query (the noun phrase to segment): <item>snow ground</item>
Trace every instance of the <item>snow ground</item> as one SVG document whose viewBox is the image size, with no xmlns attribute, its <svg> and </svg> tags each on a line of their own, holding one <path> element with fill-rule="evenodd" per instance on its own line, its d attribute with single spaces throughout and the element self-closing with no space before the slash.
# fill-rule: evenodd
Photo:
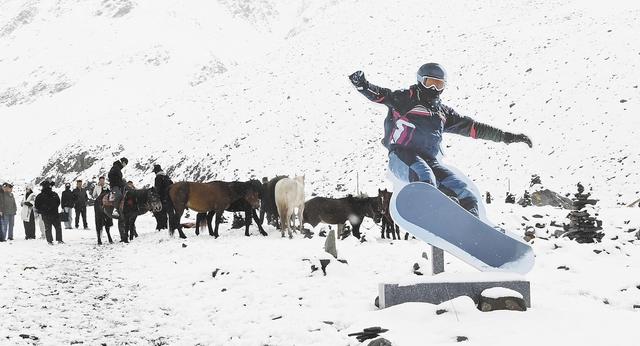
<svg viewBox="0 0 640 346">
<path fill-rule="evenodd" d="M 640 247 L 630 242 L 636 235 L 626 230 L 640 224 L 640 216 L 633 208 L 602 209 L 606 234 L 602 244 L 581 245 L 565 239 L 535 239 L 532 245 L 537 255 L 535 268 L 527 277 L 532 283 L 532 308 L 525 312 L 479 312 L 470 299 L 460 298 L 437 306 L 420 303 L 405 304 L 378 311 L 373 304 L 379 282 L 400 282 L 419 279 L 412 270 L 416 261 L 427 275 L 431 264 L 421 256 L 429 247 L 417 240 L 403 241 L 380 240 L 378 228 L 369 222 L 364 225 L 367 242 L 361 243 L 353 238 L 337 242 L 339 257 L 348 260 L 347 265 L 332 261 L 327 268 L 328 276 L 310 269 L 323 255 L 324 238 L 305 239 L 298 234 L 293 240 L 281 238 L 275 229 L 268 227 L 269 237 L 259 236 L 255 226 L 249 238 L 223 224 L 219 239 L 187 232 L 188 240 L 169 239 L 166 232 L 153 232 L 154 220 L 146 215 L 138 221 L 141 236 L 128 245 L 120 244 L 97 246 L 94 231 L 74 230 L 64 232 L 66 244 L 49 246 L 42 240 L 30 241 L 18 240 L 0 245 L 4 262 L 0 269 L 0 311 L 4 326 L 0 331 L 0 343 L 54 345 L 74 343 L 120 345 L 360 345 L 346 334 L 378 325 L 390 329 L 384 336 L 396 345 L 437 344 L 455 344 L 457 336 L 466 336 L 471 345 L 538 345 L 542 344 L 629 345 L 635 342 L 640 309 L 632 306 L 640 304 Z M 522 208 L 499 203 L 490 205 L 489 214 L 503 218 L 512 229 L 518 229 L 522 216 L 543 215 L 538 221 L 561 220 L 567 212 L 550 208 Z M 449 275 L 470 275 L 477 271 L 446 254 L 446 269 Z M 20 338 L 20 334 L 37 336 L 38 342 Z M 537 233 L 544 238 L 547 234 L 546 228 Z M 443 314 L 435 314 L 438 309 L 448 310 Z M 23 234 L 20 226 L 16 238 Z"/>
<path fill-rule="evenodd" d="M 46 173 L 67 180 L 92 178 L 108 169 L 114 157 L 127 156 L 131 163 L 124 174 L 139 186 L 152 182 L 151 165 L 159 162 L 177 179 L 236 179 L 306 172 L 307 195 L 342 196 L 358 189 L 371 193 L 385 185 L 386 152 L 379 144 L 385 108 L 365 101 L 348 83 L 345 76 L 360 68 L 373 83 L 399 89 L 414 83 L 415 69 L 427 60 L 444 62 L 451 80 L 443 99 L 466 116 L 533 137 L 535 148 L 475 141 L 455 136 L 445 137 L 445 157 L 499 201 L 508 188 L 521 194 L 533 173 L 540 175 L 546 188 L 572 194 L 578 181 L 593 189 L 606 235 L 600 244 L 579 244 L 551 237 L 550 221 L 564 222 L 567 212 L 546 208 L 526 208 L 496 203 L 487 208 L 491 219 L 521 235 L 534 222 L 545 222 L 533 244 L 538 259 L 531 274 L 533 308 L 525 313 L 505 312 L 479 313 L 466 298 L 440 305 L 406 304 L 378 312 L 373 305 L 379 282 L 416 280 L 412 265 L 430 266 L 421 256 L 428 246 L 418 241 L 383 241 L 370 223 L 366 244 L 349 239 L 338 243 L 338 251 L 350 264 L 330 263 L 326 278 L 309 268 L 322 252 L 323 238 L 287 240 L 268 228 L 270 236 L 245 238 L 242 231 L 223 231 L 217 241 L 205 235 L 182 241 L 154 231 L 150 217 L 140 218 L 141 237 L 131 244 L 96 246 L 93 231 L 65 231 L 66 245 L 49 247 L 42 241 L 20 241 L 21 225 L 13 242 L 0 245 L 0 344 L 34 344 L 275 345 L 357 345 L 347 334 L 376 324 L 391 330 L 383 335 L 398 345 L 453 344 L 462 335 L 473 345 L 541 344 L 636 345 L 640 298 L 639 242 L 629 229 L 640 228 L 640 210 L 618 207 L 640 198 L 639 104 L 640 4 L 632 0 L 590 1 L 566 0 L 538 1 L 406 1 L 401 4 L 380 0 L 259 1 L 93 0 L 0 0 L 0 176 L 17 184 L 16 200 L 22 196 L 22 186 Z M 467 275 L 474 270 L 447 255 L 447 272 Z M 97 161 L 78 162 L 77 156 L 85 150 Z M 39 341 L 22 339 L 19 334 L 35 335 Z M 42 168 L 52 162 L 51 172 Z"/>
</svg>

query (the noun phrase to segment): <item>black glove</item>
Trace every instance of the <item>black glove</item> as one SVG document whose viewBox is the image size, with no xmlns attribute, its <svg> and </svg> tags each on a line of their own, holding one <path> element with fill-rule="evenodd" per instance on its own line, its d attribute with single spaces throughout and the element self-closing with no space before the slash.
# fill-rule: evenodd
<svg viewBox="0 0 640 346">
<path fill-rule="evenodd" d="M 508 144 L 521 142 L 527 144 L 531 149 L 532 147 L 532 142 L 530 138 L 524 134 L 515 134 L 507 132 L 505 132 L 504 137 L 504 142 Z"/>
<path fill-rule="evenodd" d="M 365 87 L 367 83 L 364 73 L 361 71 L 357 71 L 355 72 L 349 76 L 349 78 L 351 82 L 356 88 L 361 89 Z"/>
</svg>

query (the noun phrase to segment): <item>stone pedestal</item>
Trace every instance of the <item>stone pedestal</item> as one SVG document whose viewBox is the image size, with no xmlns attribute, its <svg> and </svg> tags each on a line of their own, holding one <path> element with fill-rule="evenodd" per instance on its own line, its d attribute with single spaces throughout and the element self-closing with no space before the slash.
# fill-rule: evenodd
<svg viewBox="0 0 640 346">
<path fill-rule="evenodd" d="M 520 293 L 525 301 L 527 308 L 531 307 L 530 282 L 520 275 L 497 273 L 486 273 L 460 274 L 442 274 L 432 277 L 421 277 L 419 281 L 399 284 L 385 283 L 379 284 L 379 308 L 384 308 L 408 302 L 424 302 L 434 304 L 439 304 L 461 296 L 469 296 L 477 305 L 480 301 L 481 293 L 486 289 L 496 287 L 504 287 Z"/>
</svg>

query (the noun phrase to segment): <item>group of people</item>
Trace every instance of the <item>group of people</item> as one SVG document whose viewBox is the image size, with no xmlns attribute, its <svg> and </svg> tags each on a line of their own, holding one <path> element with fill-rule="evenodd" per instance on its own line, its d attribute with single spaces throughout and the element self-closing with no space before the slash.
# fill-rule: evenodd
<svg viewBox="0 0 640 346">
<path fill-rule="evenodd" d="M 71 190 L 71 183 L 66 183 L 65 188 L 60 197 L 53 189 L 55 183 L 49 180 L 45 180 L 40 183 L 41 189 L 40 194 L 34 193 L 33 185 L 28 185 L 25 190 L 25 194 L 20 204 L 21 208 L 20 216 L 24 222 L 25 239 L 36 239 L 36 223 L 41 231 L 41 238 L 45 238 L 49 244 L 53 244 L 53 234 L 51 230 L 55 229 L 55 240 L 59 243 L 63 243 L 62 230 L 62 222 L 66 229 L 71 229 L 72 212 L 75 212 L 75 229 L 79 228 L 80 219 L 82 219 L 84 229 L 89 229 L 86 217 L 86 209 L 90 198 L 97 200 L 112 192 L 111 198 L 117 206 L 128 189 L 136 189 L 132 181 L 125 182 L 121 171 L 129 163 L 125 157 L 115 161 L 108 174 L 108 184 L 105 176 L 100 176 L 89 197 L 81 179 L 77 179 L 75 189 Z M 14 239 L 14 222 L 18 209 L 13 192 L 13 185 L 9 183 L 4 183 L 0 192 L 0 242 Z M 152 172 L 156 175 L 154 185 L 162 201 L 163 208 L 161 212 L 154 213 L 157 223 L 156 229 L 168 229 L 168 211 L 169 205 L 168 188 L 173 182 L 158 164 L 154 164 Z M 109 227 L 111 223 L 105 224 L 100 210 L 96 210 L 96 229 L 99 230 L 105 226 Z M 114 208 L 113 218 L 119 218 L 118 208 Z"/>
</svg>

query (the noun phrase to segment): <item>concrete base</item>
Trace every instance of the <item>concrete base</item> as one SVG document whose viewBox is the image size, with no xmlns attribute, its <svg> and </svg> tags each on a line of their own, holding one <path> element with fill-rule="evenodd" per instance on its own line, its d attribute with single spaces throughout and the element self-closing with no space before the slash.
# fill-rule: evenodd
<svg viewBox="0 0 640 346">
<path fill-rule="evenodd" d="M 439 304 L 460 296 L 468 296 L 473 299 L 476 304 L 480 302 L 481 293 L 486 289 L 496 287 L 503 287 L 521 293 L 528 309 L 531 307 L 530 282 L 523 279 L 505 279 L 490 281 L 475 280 L 471 281 L 465 280 L 463 281 L 451 275 L 447 276 L 451 279 L 441 278 L 440 275 L 433 278 L 427 278 L 422 282 L 408 285 L 388 284 L 379 284 L 379 305 L 380 309 L 408 302 L 424 302 L 434 304 Z"/>
</svg>

